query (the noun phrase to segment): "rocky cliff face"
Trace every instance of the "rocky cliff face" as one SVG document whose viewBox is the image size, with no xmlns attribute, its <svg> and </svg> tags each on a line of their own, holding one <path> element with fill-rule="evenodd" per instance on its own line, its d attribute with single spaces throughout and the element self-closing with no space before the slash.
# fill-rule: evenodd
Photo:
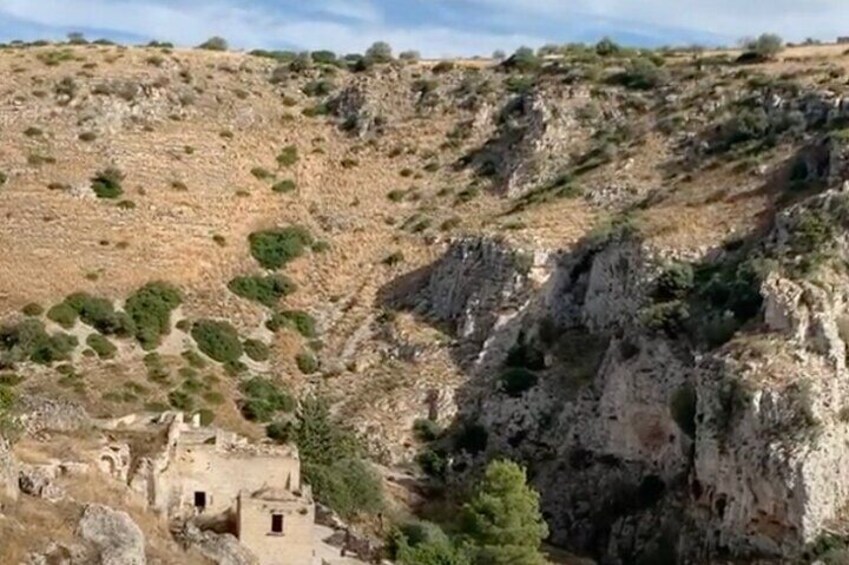
<svg viewBox="0 0 849 565">
<path fill-rule="evenodd" d="M 457 396 L 462 421 L 483 426 L 488 436 L 481 457 L 507 454 L 528 463 L 555 541 L 624 562 L 670 554 L 699 559 L 723 555 L 798 556 L 837 520 L 849 499 L 846 355 L 847 275 L 833 265 L 845 260 L 848 247 L 839 227 L 846 219 L 846 194 L 832 190 L 781 213 L 770 235 L 752 248 L 761 266 L 760 286 L 752 289 L 762 306 L 720 344 L 702 344 L 685 325 L 657 329 L 648 319 L 676 301 L 656 305 L 669 257 L 623 232 L 567 252 L 520 252 L 500 241 L 457 241 L 434 270 L 426 291 L 431 316 L 454 326 L 473 379 Z M 805 245 L 814 246 L 823 259 L 814 268 L 801 259 Z M 689 305 L 690 323 L 702 324 L 696 300 Z M 705 263 L 721 263 L 727 253 L 721 251 Z M 694 289 L 690 296 L 704 296 L 713 291 Z M 719 318 L 734 318 L 732 305 Z M 526 263 L 514 261 L 519 253 L 529 258 Z"/>
</svg>

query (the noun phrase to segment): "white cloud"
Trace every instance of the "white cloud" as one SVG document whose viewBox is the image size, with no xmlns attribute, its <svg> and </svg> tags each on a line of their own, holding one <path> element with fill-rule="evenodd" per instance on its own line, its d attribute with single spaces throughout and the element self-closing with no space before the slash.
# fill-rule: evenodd
<svg viewBox="0 0 849 565">
<path fill-rule="evenodd" d="M 415 49 L 428 56 L 487 54 L 498 48 L 511 49 L 523 44 L 542 44 L 542 38 L 518 34 L 471 33 L 442 26 L 406 27 L 392 26 L 385 23 L 377 6 L 367 0 L 320 0 L 310 5 L 310 10 L 352 20 L 346 22 L 282 13 L 255 5 L 251 8 L 236 0 L 198 3 L 185 1 L 165 3 L 151 0 L 0 0 L 0 13 L 34 24 L 62 29 L 97 28 L 122 34 L 176 41 L 183 44 L 196 44 L 213 35 L 223 35 L 235 46 L 248 48 L 290 45 L 306 49 L 331 48 L 341 52 L 363 52 L 373 41 L 386 40 L 398 50 Z"/>
<path fill-rule="evenodd" d="M 648 26 L 704 32 L 730 38 L 752 35 L 765 31 L 777 32 L 789 38 L 812 36 L 831 38 L 837 35 L 846 35 L 849 28 L 849 1 L 845 0 L 520 0 L 465 0 L 493 10 L 503 17 L 515 16 L 535 18 L 544 17 L 569 23 L 584 15 L 613 21 L 619 29 L 638 28 Z M 426 0 L 452 4 L 457 0 Z"/>
</svg>

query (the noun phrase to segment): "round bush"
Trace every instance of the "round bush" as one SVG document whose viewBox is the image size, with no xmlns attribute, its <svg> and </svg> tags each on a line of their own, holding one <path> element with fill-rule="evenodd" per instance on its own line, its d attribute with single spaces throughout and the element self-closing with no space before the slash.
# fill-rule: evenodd
<svg viewBox="0 0 849 565">
<path fill-rule="evenodd" d="M 88 336 L 85 343 L 102 359 L 110 359 L 114 357 L 117 352 L 117 347 L 106 338 L 103 335 L 95 333 Z"/>
<path fill-rule="evenodd" d="M 36 317 L 40 316 L 45 312 L 42 306 L 36 303 L 31 303 L 23 306 L 22 312 L 25 316 L 32 317 Z"/>
<path fill-rule="evenodd" d="M 228 285 L 229 290 L 239 296 L 259 303 L 269 307 L 275 306 L 281 298 L 293 293 L 297 287 L 290 279 L 281 275 L 272 275 L 268 276 L 243 276 L 232 279 Z"/>
<path fill-rule="evenodd" d="M 258 362 L 263 362 L 268 360 L 270 355 L 270 350 L 268 346 L 260 340 L 252 339 L 247 339 L 243 345 L 244 351 L 249 358 Z"/>
<path fill-rule="evenodd" d="M 72 328 L 76 322 L 78 316 L 78 312 L 66 302 L 62 302 L 50 308 L 47 313 L 47 318 L 66 329 Z"/>
<path fill-rule="evenodd" d="M 252 256 L 264 267 L 270 269 L 278 269 L 290 261 L 302 255 L 307 247 L 313 243 L 313 238 L 305 228 L 298 226 L 290 226 L 285 228 L 273 229 L 253 233 L 248 237 Z"/>
<path fill-rule="evenodd" d="M 289 179 L 285 179 L 278 182 L 272 185 L 272 190 L 277 193 L 288 193 L 294 191 L 296 187 L 295 181 Z"/>
<path fill-rule="evenodd" d="M 121 184 L 124 177 L 123 173 L 119 170 L 115 168 L 109 168 L 97 173 L 92 179 L 91 187 L 97 197 L 105 199 L 116 199 L 124 193 Z"/>
<path fill-rule="evenodd" d="M 135 335 L 144 350 L 150 350 L 156 348 L 159 344 L 162 336 L 170 332 L 171 312 L 180 305 L 182 300 L 179 290 L 167 283 L 161 282 L 152 282 L 142 287 L 128 298 L 125 305 L 125 309 L 133 323 Z"/>
<path fill-rule="evenodd" d="M 200 320 L 193 325 L 192 336 L 197 344 L 200 351 L 209 357 L 219 362 L 224 363 L 237 361 L 243 355 L 243 348 L 237 330 L 227 322 L 214 320 Z"/>
<path fill-rule="evenodd" d="M 318 371 L 319 367 L 318 361 L 312 353 L 306 352 L 302 352 L 297 355 L 295 359 L 299 370 L 306 375 L 313 374 Z"/>
</svg>

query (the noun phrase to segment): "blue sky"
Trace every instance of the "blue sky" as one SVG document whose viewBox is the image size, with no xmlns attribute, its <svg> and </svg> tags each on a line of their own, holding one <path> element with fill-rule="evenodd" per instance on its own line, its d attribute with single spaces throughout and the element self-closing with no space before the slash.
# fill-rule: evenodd
<svg viewBox="0 0 849 565">
<path fill-rule="evenodd" d="M 607 34 L 624 43 L 646 46 L 683 43 L 732 44 L 742 37 L 766 31 L 776 32 L 793 41 L 811 36 L 829 40 L 838 35 L 849 35 L 849 0 L 0 0 L 0 40 L 63 37 L 68 31 L 81 31 L 91 38 L 104 37 L 133 42 L 159 39 L 192 46 L 215 34 L 226 37 L 235 48 L 331 49 L 341 52 L 362 51 L 375 40 L 389 41 L 397 50 L 416 49 L 429 56 L 488 54 L 498 48 L 510 51 L 519 46 L 596 40 Z"/>
</svg>

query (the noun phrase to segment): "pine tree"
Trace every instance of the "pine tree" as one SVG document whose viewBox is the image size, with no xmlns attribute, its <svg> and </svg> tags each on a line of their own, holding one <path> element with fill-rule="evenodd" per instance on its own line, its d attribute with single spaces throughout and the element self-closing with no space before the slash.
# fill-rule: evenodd
<svg viewBox="0 0 849 565">
<path fill-rule="evenodd" d="M 482 565 L 539 565 L 546 562 L 539 550 L 542 540 L 548 536 L 548 528 L 539 512 L 539 494 L 527 485 L 526 472 L 522 467 L 512 461 L 493 461 L 487 467 L 484 478 L 472 500 L 464 508 L 464 530 L 471 545 L 475 563 Z"/>
</svg>

